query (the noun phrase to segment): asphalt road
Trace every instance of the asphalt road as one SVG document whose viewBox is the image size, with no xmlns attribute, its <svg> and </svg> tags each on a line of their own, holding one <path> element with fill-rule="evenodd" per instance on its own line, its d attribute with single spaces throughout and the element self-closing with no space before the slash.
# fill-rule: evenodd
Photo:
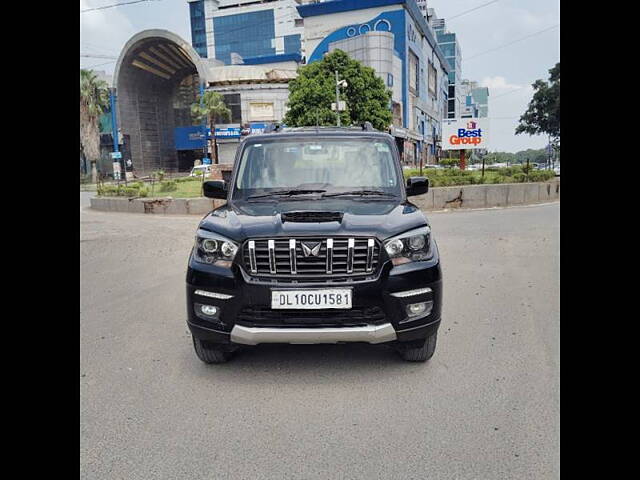
<svg viewBox="0 0 640 480">
<path fill-rule="evenodd" d="M 261 346 L 242 352 L 229 364 L 208 367 L 196 358 L 185 322 L 184 276 L 198 217 L 158 216 L 95 212 L 81 206 L 80 256 L 81 260 L 80 370 L 81 400 L 81 479 L 100 479 L 554 479 L 559 477 L 559 204 L 516 208 L 429 214 L 443 260 L 444 308 L 436 353 L 428 364 L 403 363 L 388 347 L 367 345 Z"/>
</svg>

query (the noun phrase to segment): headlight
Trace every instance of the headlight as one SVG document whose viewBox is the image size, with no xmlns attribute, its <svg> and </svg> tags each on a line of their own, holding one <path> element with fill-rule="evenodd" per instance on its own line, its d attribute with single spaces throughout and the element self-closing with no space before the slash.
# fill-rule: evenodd
<svg viewBox="0 0 640 480">
<path fill-rule="evenodd" d="M 385 249 L 395 266 L 413 261 L 427 260 L 432 257 L 431 246 L 431 231 L 429 226 L 425 226 L 405 233 L 392 238 L 384 242 Z"/>
<path fill-rule="evenodd" d="M 230 267 L 233 260 L 238 250 L 238 245 L 234 242 L 219 235 L 202 229 L 198 229 L 195 240 L 194 253 L 194 259 L 201 263 L 212 264 L 220 266 Z"/>
</svg>

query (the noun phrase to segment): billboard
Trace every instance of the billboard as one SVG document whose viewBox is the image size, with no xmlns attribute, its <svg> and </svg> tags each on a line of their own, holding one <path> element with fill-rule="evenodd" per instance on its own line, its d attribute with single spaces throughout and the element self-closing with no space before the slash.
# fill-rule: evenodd
<svg viewBox="0 0 640 480">
<path fill-rule="evenodd" d="M 484 149 L 488 148 L 489 138 L 489 120 L 486 118 L 463 118 L 459 119 L 446 119 L 442 120 L 442 150 L 461 150 Z"/>
</svg>

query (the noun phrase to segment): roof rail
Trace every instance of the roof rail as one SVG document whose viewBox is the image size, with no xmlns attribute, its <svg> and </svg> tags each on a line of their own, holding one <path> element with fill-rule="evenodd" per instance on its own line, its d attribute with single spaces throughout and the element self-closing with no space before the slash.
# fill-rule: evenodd
<svg viewBox="0 0 640 480">
<path fill-rule="evenodd" d="M 275 133 L 280 132 L 282 128 L 280 124 L 276 122 L 275 123 L 271 123 L 266 126 L 264 130 L 264 133 Z"/>
<path fill-rule="evenodd" d="M 366 121 L 361 125 L 363 131 L 376 131 L 376 130 L 371 123 L 372 122 Z"/>
</svg>

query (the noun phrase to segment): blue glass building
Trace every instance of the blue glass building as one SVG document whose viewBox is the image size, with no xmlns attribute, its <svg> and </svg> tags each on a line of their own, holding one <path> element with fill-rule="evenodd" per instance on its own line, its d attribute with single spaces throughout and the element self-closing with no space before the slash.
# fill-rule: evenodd
<svg viewBox="0 0 640 480">
<path fill-rule="evenodd" d="M 201 56 L 219 60 L 228 65 L 240 56 L 245 64 L 257 64 L 283 60 L 279 56 L 286 55 L 298 60 L 301 56 L 303 26 L 295 7 L 299 4 L 294 0 L 264 0 L 260 2 L 253 0 L 189 0 L 191 24 L 192 44 Z"/>
</svg>

